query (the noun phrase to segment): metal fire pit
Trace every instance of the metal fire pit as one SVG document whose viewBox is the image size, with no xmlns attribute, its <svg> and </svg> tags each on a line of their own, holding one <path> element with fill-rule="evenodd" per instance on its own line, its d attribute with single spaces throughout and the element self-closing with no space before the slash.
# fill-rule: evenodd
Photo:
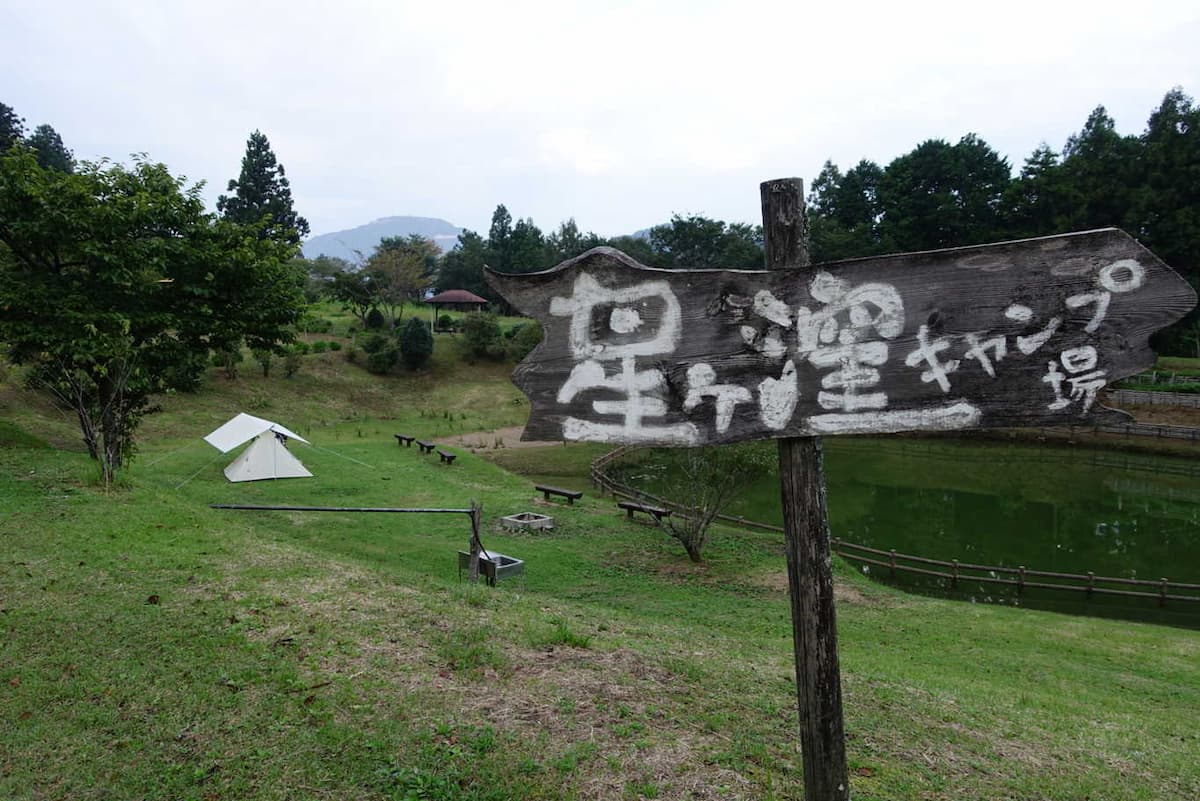
<svg viewBox="0 0 1200 801">
<path fill-rule="evenodd" d="M 486 580 L 489 585 L 494 586 L 500 580 L 508 579 L 524 575 L 524 561 L 510 556 L 491 551 L 485 556 L 483 551 L 479 556 L 479 572 Z M 461 580 L 462 572 L 469 569 L 470 561 L 470 553 L 465 551 L 458 551 L 458 557 L 459 579 Z"/>
<path fill-rule="evenodd" d="M 512 529 L 553 529 L 554 519 L 550 516 L 532 512 L 524 512 L 500 518 L 503 526 Z"/>
</svg>

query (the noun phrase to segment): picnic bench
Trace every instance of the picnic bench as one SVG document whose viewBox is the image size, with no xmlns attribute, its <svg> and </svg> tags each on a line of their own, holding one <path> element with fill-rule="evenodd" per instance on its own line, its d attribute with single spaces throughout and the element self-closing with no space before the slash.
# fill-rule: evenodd
<svg viewBox="0 0 1200 801">
<path fill-rule="evenodd" d="M 617 504 L 619 508 L 626 510 L 628 517 L 632 520 L 635 512 L 641 512 L 653 517 L 657 523 L 661 524 L 662 518 L 671 516 L 672 512 L 671 510 L 646 504 L 629 501 L 621 501 Z"/>
<path fill-rule="evenodd" d="M 416 438 L 412 436 L 408 436 L 400 434 L 396 434 L 394 435 L 398 442 L 398 446 L 403 445 L 406 447 L 410 447 L 415 439 Z"/>
<path fill-rule="evenodd" d="M 436 447 L 436 443 L 433 443 L 416 440 L 416 444 L 419 446 L 422 454 L 429 454 L 433 452 Z"/>
<path fill-rule="evenodd" d="M 535 490 L 543 493 L 545 501 L 549 501 L 551 495 L 554 495 L 566 498 L 569 505 L 573 505 L 574 500 L 581 499 L 583 495 L 583 491 L 576 491 L 545 485 L 535 485 Z"/>
<path fill-rule="evenodd" d="M 442 463 L 453 464 L 457 454 L 449 452 L 444 450 L 438 449 L 437 452 Z"/>
</svg>

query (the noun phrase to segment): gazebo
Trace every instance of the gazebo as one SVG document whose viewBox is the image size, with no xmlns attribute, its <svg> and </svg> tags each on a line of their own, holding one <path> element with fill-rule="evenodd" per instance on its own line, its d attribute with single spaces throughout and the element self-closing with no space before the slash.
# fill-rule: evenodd
<svg viewBox="0 0 1200 801">
<path fill-rule="evenodd" d="M 425 300 L 434 307 L 433 330 L 436 330 L 436 325 L 441 306 L 448 306 L 457 309 L 482 310 L 488 305 L 489 301 L 469 291 L 460 289 L 450 289 L 439 293 Z"/>
</svg>

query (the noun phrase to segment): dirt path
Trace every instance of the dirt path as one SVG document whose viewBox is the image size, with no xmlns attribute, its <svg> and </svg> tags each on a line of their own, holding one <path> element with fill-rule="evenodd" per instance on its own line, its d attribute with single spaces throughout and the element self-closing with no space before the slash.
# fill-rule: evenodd
<svg viewBox="0 0 1200 801">
<path fill-rule="evenodd" d="M 463 434 L 450 438 L 451 442 L 464 448 L 497 450 L 510 449 L 520 449 L 544 447 L 562 444 L 554 441 L 520 441 L 524 426 L 512 426 L 488 432 L 478 432 Z"/>
</svg>

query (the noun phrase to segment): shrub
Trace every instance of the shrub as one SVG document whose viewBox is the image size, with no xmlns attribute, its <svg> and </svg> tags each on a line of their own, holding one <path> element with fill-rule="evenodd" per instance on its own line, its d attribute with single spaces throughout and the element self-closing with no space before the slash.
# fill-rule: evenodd
<svg viewBox="0 0 1200 801">
<path fill-rule="evenodd" d="M 381 350 L 368 354 L 366 361 L 366 369 L 370 372 L 376 374 L 387 374 L 397 362 L 399 355 L 398 350 L 393 344 Z"/>
<path fill-rule="evenodd" d="M 526 356 L 541 342 L 543 334 L 540 324 L 534 321 L 520 325 L 514 329 L 516 332 L 508 346 L 509 356 L 516 360 L 522 359 Z"/>
<path fill-rule="evenodd" d="M 504 347 L 501 337 L 500 327 L 494 314 L 485 312 L 474 312 L 467 315 L 462 327 L 466 348 L 471 356 L 483 358 L 498 358 L 504 355 Z"/>
<path fill-rule="evenodd" d="M 287 349 L 284 355 L 283 364 L 285 378 L 290 378 L 297 373 L 301 365 L 302 352 L 296 345 L 301 343 L 297 343 Z"/>
<path fill-rule="evenodd" d="M 299 328 L 308 333 L 328 333 L 332 327 L 332 323 L 330 320 L 309 314 L 305 314 L 297 324 Z"/>
<path fill-rule="evenodd" d="M 364 351 L 369 354 L 373 354 L 384 350 L 393 344 L 393 340 L 389 337 L 385 335 L 376 333 L 369 336 L 362 341 L 361 346 Z"/>
<path fill-rule="evenodd" d="M 334 352 L 342 350 L 342 344 L 337 341 L 328 341 L 329 350 Z"/>
<path fill-rule="evenodd" d="M 441 314 L 437 320 L 437 329 L 441 331 L 449 331 L 454 329 L 454 320 L 449 314 Z"/>
<path fill-rule="evenodd" d="M 352 345 L 346 352 L 345 357 L 348 362 L 353 364 L 358 362 L 360 350 Z"/>
<path fill-rule="evenodd" d="M 307 342 L 301 341 L 297 341 L 292 344 L 291 349 L 298 353 L 300 355 L 306 355 L 310 352 L 311 348 Z"/>
<path fill-rule="evenodd" d="M 434 345 L 432 335 L 425 323 L 415 318 L 411 318 L 403 329 L 400 336 L 400 349 L 405 364 L 411 369 L 417 369 L 426 363 L 433 352 Z"/>
<path fill-rule="evenodd" d="M 367 315 L 365 319 L 365 328 L 372 330 L 378 330 L 383 328 L 386 323 L 386 319 L 382 312 L 378 309 L 372 308 Z"/>
<path fill-rule="evenodd" d="M 273 362 L 273 355 L 270 349 L 253 349 L 252 355 L 261 368 L 264 378 L 269 376 L 269 372 Z"/>
<path fill-rule="evenodd" d="M 315 354 L 323 353 L 329 348 L 329 343 L 325 341 L 319 340 L 312 343 L 312 352 Z"/>
</svg>

